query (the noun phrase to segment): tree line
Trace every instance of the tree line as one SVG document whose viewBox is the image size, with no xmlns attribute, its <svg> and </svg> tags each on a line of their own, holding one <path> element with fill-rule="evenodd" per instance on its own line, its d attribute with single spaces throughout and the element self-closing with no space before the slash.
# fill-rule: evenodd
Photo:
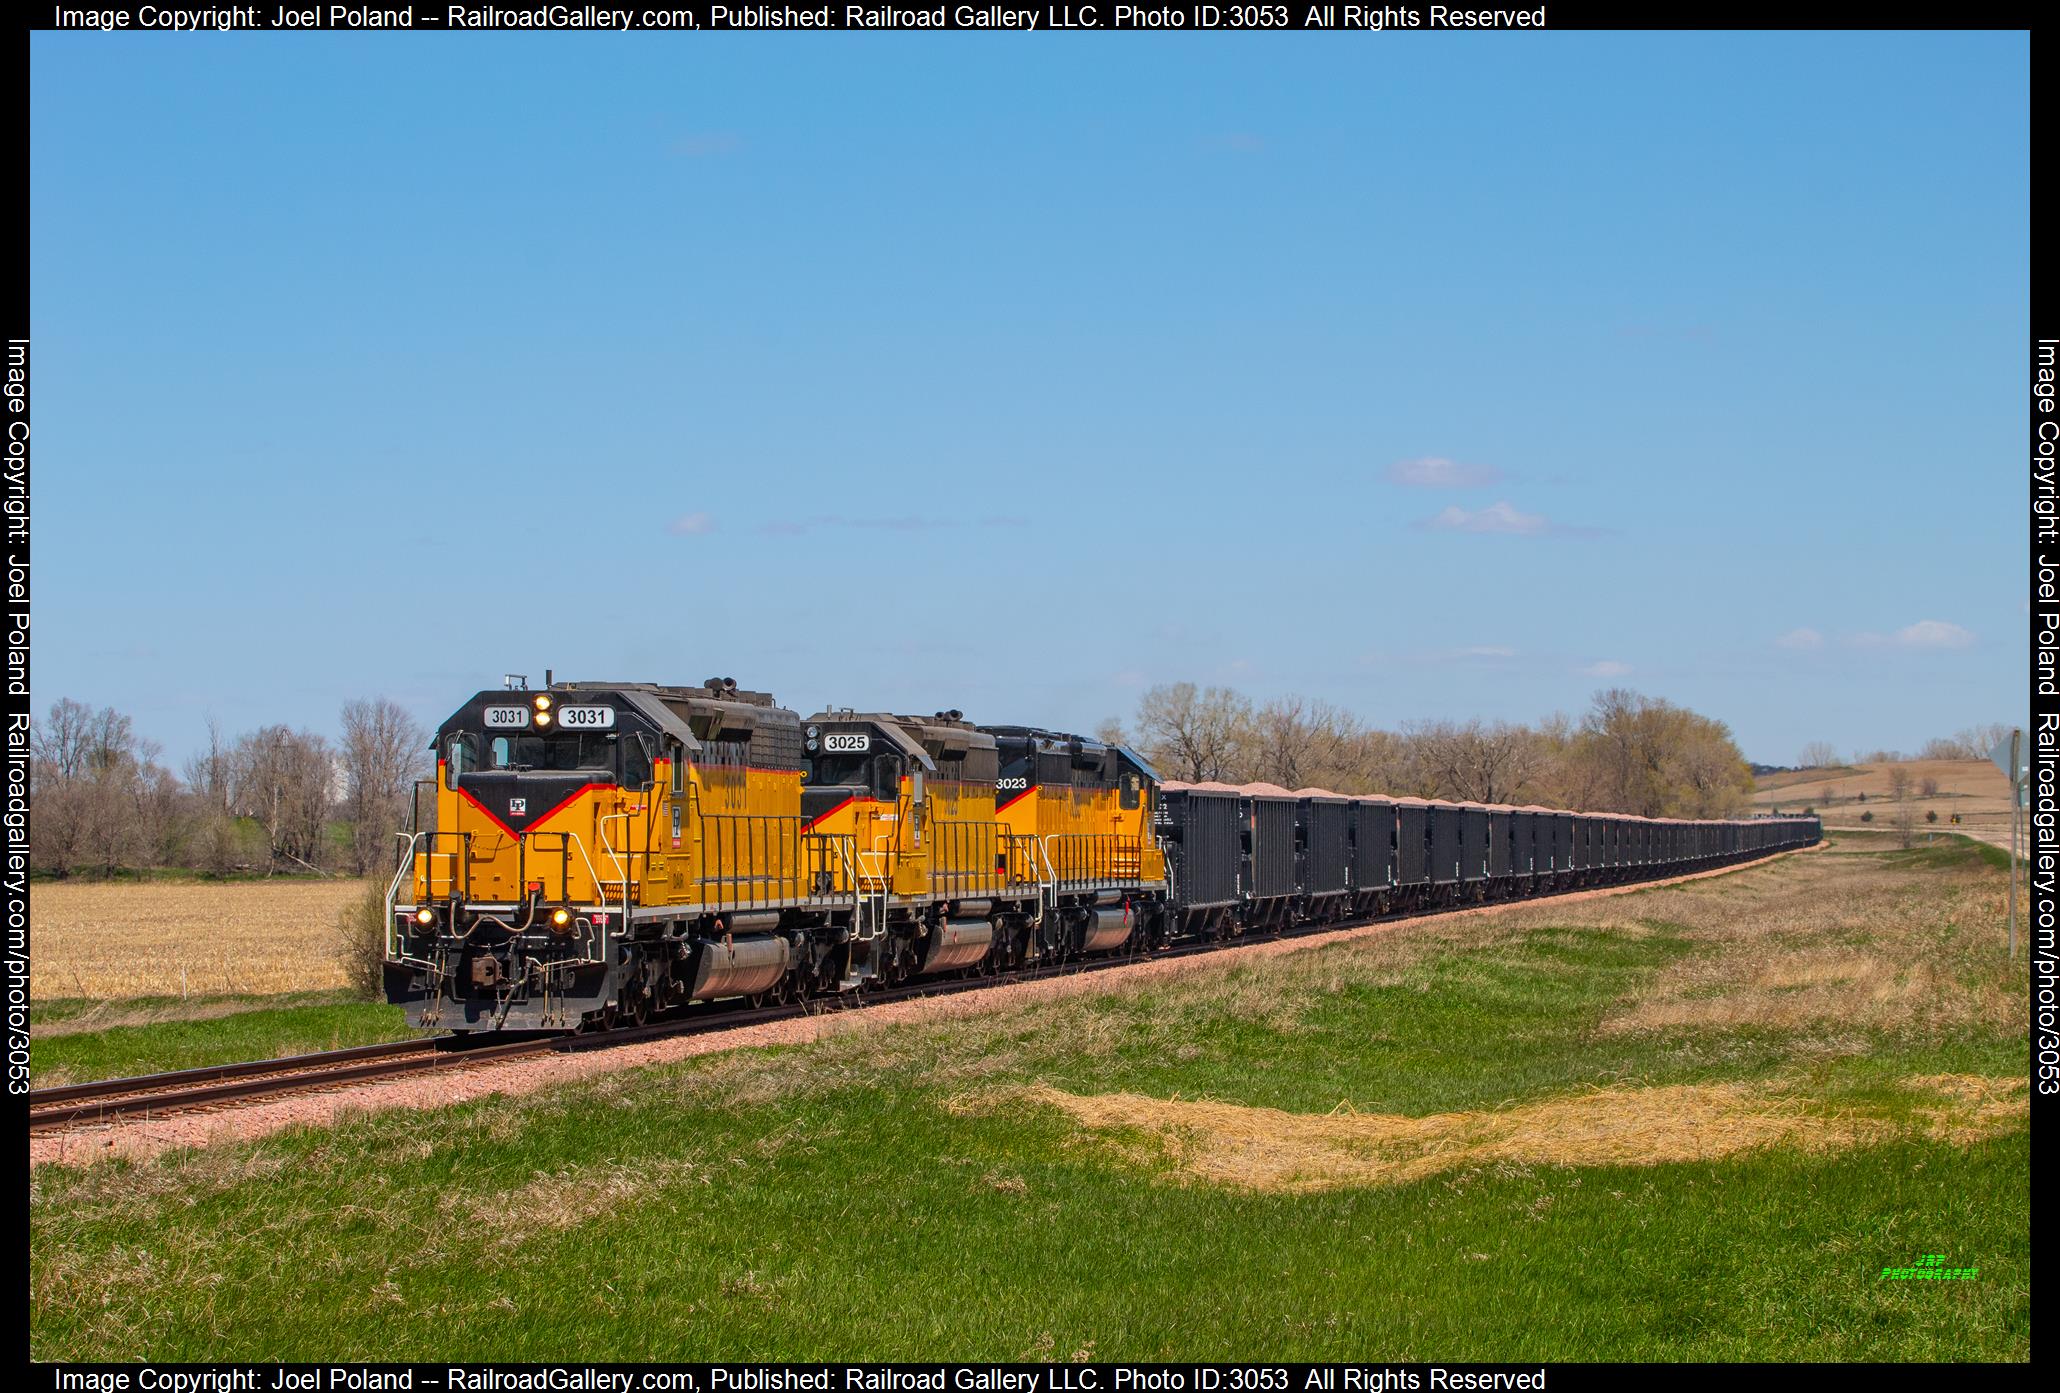
<svg viewBox="0 0 2060 1393">
<path fill-rule="evenodd" d="M 1754 786 L 1750 770 L 1726 724 L 1663 700 L 1618 688 L 1597 692 L 1588 711 L 1578 718 L 1556 713 L 1535 724 L 1426 719 L 1383 730 L 1330 703 L 1293 695 L 1258 704 L 1231 688 L 1181 682 L 1153 687 L 1144 694 L 1129 727 L 1105 721 L 1100 736 L 1136 746 L 1165 778 L 1189 781 L 1270 782 L 1289 789 L 1316 786 L 1343 793 L 1385 793 L 1472 802 L 1547 806 L 1648 816 L 1713 817 L 1744 811 Z"/>
<path fill-rule="evenodd" d="M 1951 736 L 1932 738 L 1914 754 L 1889 749 L 1855 750 L 1847 762 L 1854 765 L 1905 762 L 1911 760 L 1986 760 L 2001 740 L 2017 727 L 2007 722 L 1992 722 L 1969 727 Z M 1804 745 L 1797 766 L 1803 769 L 1828 769 L 1842 767 L 1835 747 L 1830 741 L 1817 740 Z"/>
<path fill-rule="evenodd" d="M 393 857 L 394 833 L 406 823 L 414 783 L 427 769 L 427 734 L 396 702 L 377 698 L 346 702 L 340 713 L 340 739 L 275 724 L 228 739 L 211 719 L 206 746 L 175 773 L 160 763 L 161 747 L 139 735 L 128 715 L 63 698 L 33 724 L 31 733 L 32 869 L 58 877 L 114 874 L 152 868 L 180 868 L 212 873 L 384 872 Z"/>
</svg>

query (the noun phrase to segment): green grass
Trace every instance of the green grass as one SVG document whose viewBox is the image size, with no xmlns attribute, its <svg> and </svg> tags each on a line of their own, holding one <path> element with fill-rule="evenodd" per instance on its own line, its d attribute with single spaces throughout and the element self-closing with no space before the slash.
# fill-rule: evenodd
<svg viewBox="0 0 2060 1393">
<path fill-rule="evenodd" d="M 2025 1359 L 2029 1349 L 2028 1135 L 2020 1128 L 1972 1142 L 1901 1138 L 1841 1152 L 1766 1148 L 1723 1161 L 1588 1167 L 1508 1162 L 1450 1170 L 1411 1184 L 1284 1195 L 1193 1183 L 1137 1136 L 1085 1132 L 1053 1108 L 1008 1102 L 1020 1084 L 1242 1103 L 1304 1113 L 1488 1110 L 1605 1087 L 1780 1079 L 1826 1107 L 1918 1121 L 1909 1075 L 2024 1073 L 2025 1035 L 2009 1021 L 1886 1014 L 1810 1023 L 1628 1032 L 1605 1025 L 1670 979 L 1754 962 L 1762 949 L 1726 940 L 1724 905 L 1769 921 L 1840 886 L 1884 886 L 1874 898 L 1956 970 L 1981 976 L 1952 927 L 2001 881 L 1978 857 L 1944 865 L 1898 853 L 1769 867 L 1679 890 L 1401 930 L 1374 939 L 936 1024 L 850 1030 L 809 1046 L 724 1055 L 436 1113 L 386 1113 L 143 1163 L 38 1168 L 31 1191 L 31 1356 L 40 1359 L 1287 1359 Z M 1982 1269 L 1973 1283 L 1884 1283 L 1877 1273 L 1928 1252 Z"/>
<path fill-rule="evenodd" d="M 2007 872 L 2011 861 L 2008 849 L 1962 834 L 1936 830 L 1920 825 L 1915 829 L 1915 843 L 1908 849 L 1891 846 L 1889 841 L 1900 837 L 1895 828 L 1840 829 L 1826 834 L 1827 854 L 1857 854 L 1903 858 L 1898 864 L 1936 868 L 1954 868 L 1979 865 Z M 2019 856 L 2019 875 L 2025 874 L 2025 857 Z"/>
<path fill-rule="evenodd" d="M 70 999 L 36 1003 L 31 1019 L 31 1069 L 37 1087 L 276 1057 L 405 1038 L 411 1034 L 399 1008 L 355 1000 L 340 992 L 296 994 L 285 998 L 246 997 L 150 998 L 111 1005 Z M 98 1018 L 109 1016 L 119 1022 L 92 1028 Z"/>
</svg>

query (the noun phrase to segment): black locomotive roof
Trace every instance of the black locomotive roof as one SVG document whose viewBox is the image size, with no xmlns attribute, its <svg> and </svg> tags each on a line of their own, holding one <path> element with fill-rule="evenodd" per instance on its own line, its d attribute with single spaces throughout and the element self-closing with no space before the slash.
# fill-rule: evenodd
<svg viewBox="0 0 2060 1393">
<path fill-rule="evenodd" d="M 606 698 L 631 717 L 635 724 L 679 741 L 689 753 L 700 751 L 702 745 L 684 721 L 649 691 L 632 686 L 605 687 L 588 684 L 565 684 L 545 690 L 507 689 L 482 691 L 470 698 L 438 727 L 438 740 L 454 732 L 478 732 L 486 730 L 484 712 L 487 707 L 522 706 L 534 710 L 534 700 L 538 695 L 550 696 L 555 706 L 604 703 L 587 699 Z M 538 733 L 532 726 L 526 733 Z"/>
<path fill-rule="evenodd" d="M 928 746 L 934 744 L 940 749 L 988 748 L 994 742 L 979 731 L 949 722 L 941 724 L 930 718 L 880 712 L 860 712 L 848 709 L 820 711 L 806 719 L 811 726 L 865 725 L 880 732 L 896 751 L 916 761 L 927 771 L 936 772 L 938 768 Z"/>
<path fill-rule="evenodd" d="M 483 712 L 486 707 L 520 705 L 533 709 L 537 696 L 549 696 L 556 705 L 612 703 L 630 718 L 631 724 L 678 741 L 690 755 L 703 751 L 704 743 L 688 723 L 688 717 L 714 717 L 707 739 L 740 739 L 761 728 L 798 727 L 800 718 L 793 711 L 774 705 L 769 695 L 713 684 L 701 687 L 675 687 L 644 683 L 558 682 L 540 690 L 508 689 L 481 691 L 458 708 L 438 729 L 439 738 L 455 731 L 477 731 L 485 728 Z"/>
<path fill-rule="evenodd" d="M 1109 748 L 1105 743 L 1092 737 L 1025 726 L 1003 725 L 980 725 L 977 729 L 997 737 L 998 741 L 1028 741 L 1034 744 L 1078 747 L 1084 751 L 1099 751 Z"/>
<path fill-rule="evenodd" d="M 1115 747 L 1122 756 L 1133 765 L 1150 781 L 1154 783 L 1163 782 L 1155 769 L 1144 756 L 1128 745 L 1119 745 Z"/>
</svg>

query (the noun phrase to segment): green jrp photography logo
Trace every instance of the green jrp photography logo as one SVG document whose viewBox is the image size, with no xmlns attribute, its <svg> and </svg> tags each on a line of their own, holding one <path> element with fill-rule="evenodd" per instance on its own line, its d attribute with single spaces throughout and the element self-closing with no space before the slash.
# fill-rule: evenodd
<svg viewBox="0 0 2060 1393">
<path fill-rule="evenodd" d="M 1882 1280 L 1971 1280 L 1976 1278 L 1979 1269 L 1975 1267 L 1947 1267 L 1947 1256 L 1940 1254 L 1920 1255 L 1912 1265 L 1899 1267 L 1883 1267 L 1880 1276 Z"/>
</svg>

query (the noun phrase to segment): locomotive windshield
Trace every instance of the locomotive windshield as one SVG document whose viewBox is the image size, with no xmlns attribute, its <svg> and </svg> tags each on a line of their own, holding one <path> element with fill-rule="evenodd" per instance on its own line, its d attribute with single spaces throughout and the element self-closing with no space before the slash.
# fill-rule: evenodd
<svg viewBox="0 0 2060 1393">
<path fill-rule="evenodd" d="M 863 785 L 870 782 L 869 766 L 872 757 L 865 753 L 816 755 L 813 759 L 810 782 L 820 785 Z"/>
<path fill-rule="evenodd" d="M 614 733 L 563 732 L 547 735 L 495 735 L 488 744 L 490 768 L 516 770 L 614 770 L 619 741 Z"/>
<path fill-rule="evenodd" d="M 557 731 L 545 734 L 496 734 L 489 737 L 471 733 L 451 735 L 445 751 L 452 777 L 479 771 L 575 771 L 616 776 L 623 785 L 634 787 L 650 782 L 653 758 L 642 733 Z"/>
</svg>

